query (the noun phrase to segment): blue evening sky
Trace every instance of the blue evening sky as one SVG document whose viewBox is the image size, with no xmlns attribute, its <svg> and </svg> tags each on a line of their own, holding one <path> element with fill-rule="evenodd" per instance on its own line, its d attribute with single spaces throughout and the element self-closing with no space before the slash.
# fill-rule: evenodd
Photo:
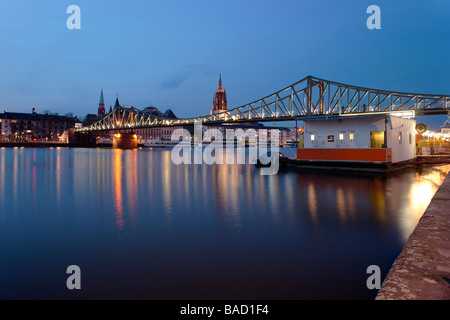
<svg viewBox="0 0 450 320">
<path fill-rule="evenodd" d="M 62 114 L 72 112 L 81 117 L 89 113 L 96 113 L 101 87 L 104 91 L 106 106 L 113 105 L 117 92 L 121 103 L 139 108 L 152 105 L 164 110 L 171 108 L 178 117 L 187 117 L 209 114 L 220 72 L 228 95 L 229 108 L 240 106 L 285 87 L 308 75 L 366 87 L 420 93 L 450 94 L 450 2 L 446 0 L 412 1 L 386 0 L 325 0 L 319 1 L 287 0 L 229 0 L 225 1 L 207 0 L 176 1 L 172 0 L 130 0 L 126 1 L 48 0 L 31 1 L 17 0 L 2 0 L 0 7 L 0 111 L 30 112 L 34 106 L 38 112 L 48 110 Z M 374 4 L 381 8 L 382 30 L 370 30 L 366 28 L 367 7 Z M 81 30 L 70 30 L 66 28 L 67 7 L 74 4 L 81 8 Z"/>
</svg>

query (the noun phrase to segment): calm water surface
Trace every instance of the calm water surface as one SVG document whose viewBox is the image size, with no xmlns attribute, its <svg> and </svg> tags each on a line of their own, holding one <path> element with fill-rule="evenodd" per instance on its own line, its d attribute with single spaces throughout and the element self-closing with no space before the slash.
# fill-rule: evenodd
<svg viewBox="0 0 450 320">
<path fill-rule="evenodd" d="M 426 208 L 430 200 L 450 169 L 449 165 L 406 170 L 387 178 L 368 176 L 349 176 L 281 171 L 275 176 L 260 176 L 257 168 L 249 165 L 172 165 L 169 150 L 51 149 L 0 149 L 0 299 L 69 299 L 73 298 L 132 299 L 372 299 L 377 293 L 366 288 L 367 267 L 374 264 L 380 266 L 384 277 Z M 81 267 L 82 290 L 70 292 L 66 287 L 68 265 L 77 265 Z"/>
</svg>

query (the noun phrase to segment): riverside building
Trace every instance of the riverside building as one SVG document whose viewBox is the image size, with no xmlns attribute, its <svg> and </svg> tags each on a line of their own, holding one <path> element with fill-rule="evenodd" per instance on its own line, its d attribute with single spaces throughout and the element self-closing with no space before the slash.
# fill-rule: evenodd
<svg viewBox="0 0 450 320">
<path fill-rule="evenodd" d="M 408 161 L 416 158 L 416 135 L 415 131 L 416 121 L 399 115 L 387 113 L 388 114 L 372 114 L 341 116 L 326 119 L 322 118 L 304 120 L 304 148 L 297 149 L 297 160 L 307 160 L 357 162 L 373 162 L 396 163 Z"/>
<path fill-rule="evenodd" d="M 38 114 L 33 107 L 32 113 L 24 113 L 8 112 L 0 113 L 0 141 L 5 142 L 24 142 L 39 141 L 68 142 L 68 131 L 73 128 L 75 128 L 75 124 L 78 120 L 74 117 L 45 114 Z"/>
</svg>

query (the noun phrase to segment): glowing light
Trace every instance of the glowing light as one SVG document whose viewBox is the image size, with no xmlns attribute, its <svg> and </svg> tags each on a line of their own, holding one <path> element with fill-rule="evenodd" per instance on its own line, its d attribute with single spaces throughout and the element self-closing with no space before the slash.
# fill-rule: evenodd
<svg viewBox="0 0 450 320">
<path fill-rule="evenodd" d="M 124 216 L 123 218 L 124 210 L 123 202 L 122 183 L 122 164 L 121 151 L 115 151 L 114 158 L 114 204 L 116 210 L 115 215 L 116 221 L 116 225 L 121 232 L 124 225 Z"/>
<path fill-rule="evenodd" d="M 416 208 L 421 208 L 426 209 L 434 194 L 434 191 L 430 184 L 426 183 L 422 183 L 420 184 L 416 184 L 412 185 L 410 193 L 410 198 L 411 198 L 413 202 L 413 206 Z"/>
</svg>

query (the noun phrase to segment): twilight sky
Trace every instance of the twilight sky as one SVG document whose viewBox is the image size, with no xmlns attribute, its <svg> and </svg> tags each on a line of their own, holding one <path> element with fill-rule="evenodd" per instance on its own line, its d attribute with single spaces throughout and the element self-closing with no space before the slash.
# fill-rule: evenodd
<svg viewBox="0 0 450 320">
<path fill-rule="evenodd" d="M 96 113 L 100 92 L 103 87 L 106 107 L 113 105 L 117 93 L 122 104 L 142 108 L 152 105 L 164 110 L 171 108 L 178 117 L 188 117 L 209 114 L 220 72 L 228 95 L 229 108 L 241 106 L 287 86 L 308 75 L 371 88 L 421 93 L 450 94 L 450 4 L 449 0 L 409 1 L 375 0 L 328 0 L 316 1 L 294 0 L 229 0 L 225 1 L 207 0 L 113 0 L 105 1 L 69 0 L 2 0 L 0 6 L 0 112 L 7 111 L 29 112 L 34 107 L 40 112 L 48 110 L 62 114 L 70 112 L 82 117 L 88 113 Z M 74 4 L 81 8 L 81 30 L 70 30 L 66 27 L 67 7 Z M 381 8 L 381 30 L 370 30 L 366 27 L 367 7 L 374 4 Z"/>
</svg>

